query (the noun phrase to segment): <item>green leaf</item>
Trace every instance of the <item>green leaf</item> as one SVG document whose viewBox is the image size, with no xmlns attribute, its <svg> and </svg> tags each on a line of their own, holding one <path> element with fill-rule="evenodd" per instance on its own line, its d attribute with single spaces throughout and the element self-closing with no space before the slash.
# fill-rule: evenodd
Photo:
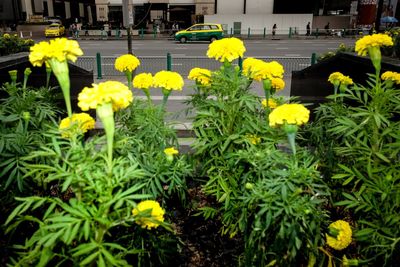
<svg viewBox="0 0 400 267">
<path fill-rule="evenodd" d="M 388 163 L 392 162 L 389 160 L 389 159 L 379 152 L 375 152 L 375 155 L 381 159 L 382 160 Z"/>
<path fill-rule="evenodd" d="M 84 239 L 87 240 L 88 240 L 90 231 L 90 223 L 87 219 L 84 224 L 83 229 Z"/>
<path fill-rule="evenodd" d="M 80 228 L 81 222 L 79 222 L 75 224 L 68 239 L 67 238 L 67 242 L 65 243 L 70 244 L 72 243 L 72 242 L 75 238 Z"/>
<path fill-rule="evenodd" d="M 371 235 L 371 234 L 375 232 L 375 230 L 371 228 L 365 228 L 355 232 L 354 237 L 358 238 L 362 238 L 364 239 Z"/>
<path fill-rule="evenodd" d="M 332 176 L 332 179 L 340 179 L 350 176 L 347 174 L 336 174 Z"/>
<path fill-rule="evenodd" d="M 82 261 L 81 261 L 80 265 L 82 266 L 87 265 L 93 262 L 95 259 L 100 253 L 100 251 L 96 251 L 96 252 L 87 257 Z"/>
<path fill-rule="evenodd" d="M 47 266 L 48 262 L 51 260 L 54 255 L 50 248 L 44 248 L 40 253 L 40 260 L 38 264 L 35 266 L 39 267 L 43 267 Z"/>
<path fill-rule="evenodd" d="M 106 264 L 102 255 L 100 254 L 98 259 L 97 262 L 97 266 L 102 267 L 106 267 Z"/>
<path fill-rule="evenodd" d="M 99 246 L 96 243 L 92 242 L 91 243 L 87 243 L 79 245 L 79 246 L 72 250 L 75 251 L 77 252 L 75 252 L 71 255 L 75 258 L 82 255 L 87 254 L 97 248 Z"/>
<path fill-rule="evenodd" d="M 354 176 L 352 176 L 348 178 L 341 184 L 344 186 L 350 183 L 354 178 Z"/>
<path fill-rule="evenodd" d="M 49 247 L 53 245 L 54 245 L 54 244 L 58 238 L 62 235 L 64 231 L 60 230 L 60 231 L 53 234 L 51 236 L 46 242 L 46 243 L 43 244 L 44 247 Z"/>
<path fill-rule="evenodd" d="M 113 265 L 118 265 L 117 261 L 110 252 L 103 248 L 101 251 L 103 255 L 104 255 L 108 262 L 112 264 Z"/>
<path fill-rule="evenodd" d="M 45 213 L 43 219 L 43 220 L 47 219 L 47 218 L 54 209 L 56 207 L 57 203 L 55 202 L 53 202 L 49 207 Z"/>
</svg>

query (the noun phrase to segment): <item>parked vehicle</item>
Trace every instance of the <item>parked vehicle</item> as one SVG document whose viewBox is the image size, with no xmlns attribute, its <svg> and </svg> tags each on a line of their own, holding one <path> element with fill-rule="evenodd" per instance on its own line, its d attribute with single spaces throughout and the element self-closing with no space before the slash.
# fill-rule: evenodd
<svg viewBox="0 0 400 267">
<path fill-rule="evenodd" d="M 65 27 L 62 25 L 57 23 L 53 23 L 46 27 L 45 31 L 45 35 L 46 37 L 50 37 L 55 36 L 55 37 L 62 36 L 65 34 Z"/>
<path fill-rule="evenodd" d="M 223 38 L 224 32 L 221 24 L 203 23 L 205 24 L 197 24 L 193 25 L 185 30 L 179 31 L 175 34 L 175 40 L 179 41 L 182 43 L 184 43 L 188 41 L 208 41 L 212 42 L 219 39 Z"/>
</svg>

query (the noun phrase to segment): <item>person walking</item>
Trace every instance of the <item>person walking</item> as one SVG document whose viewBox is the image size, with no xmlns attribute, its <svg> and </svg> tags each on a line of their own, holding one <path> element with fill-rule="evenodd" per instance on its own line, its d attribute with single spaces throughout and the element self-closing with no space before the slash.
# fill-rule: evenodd
<svg viewBox="0 0 400 267">
<path fill-rule="evenodd" d="M 330 27 L 330 22 L 328 22 L 325 26 L 324 28 L 326 32 L 326 35 L 329 36 L 330 34 L 330 29 L 329 31 Z"/>
<path fill-rule="evenodd" d="M 308 22 L 308 24 L 306 26 L 306 35 L 309 36 L 310 36 L 311 32 L 310 22 Z"/>
<path fill-rule="evenodd" d="M 277 28 L 277 26 L 275 23 L 272 28 L 272 35 L 275 36 Z"/>
</svg>

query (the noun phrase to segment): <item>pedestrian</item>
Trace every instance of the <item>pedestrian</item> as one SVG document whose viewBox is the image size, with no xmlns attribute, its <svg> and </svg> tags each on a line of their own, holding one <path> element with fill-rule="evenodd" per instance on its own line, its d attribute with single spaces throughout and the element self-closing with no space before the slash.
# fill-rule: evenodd
<svg viewBox="0 0 400 267">
<path fill-rule="evenodd" d="M 76 38 L 77 38 L 77 30 L 78 32 L 77 26 L 74 22 L 72 25 L 72 29 L 73 37 Z"/>
<path fill-rule="evenodd" d="M 330 27 L 330 22 L 328 22 L 325 26 L 324 28 L 326 32 L 326 35 L 330 35 L 330 29 L 329 31 Z"/>
<path fill-rule="evenodd" d="M 272 35 L 275 36 L 277 28 L 277 26 L 275 23 L 272 28 Z"/>
<path fill-rule="evenodd" d="M 160 33 L 160 25 L 157 24 L 156 27 L 156 31 L 157 37 Z"/>
<path fill-rule="evenodd" d="M 311 31 L 310 22 L 308 22 L 308 24 L 306 26 L 306 32 L 307 30 L 306 35 L 309 36 L 310 36 Z"/>
</svg>

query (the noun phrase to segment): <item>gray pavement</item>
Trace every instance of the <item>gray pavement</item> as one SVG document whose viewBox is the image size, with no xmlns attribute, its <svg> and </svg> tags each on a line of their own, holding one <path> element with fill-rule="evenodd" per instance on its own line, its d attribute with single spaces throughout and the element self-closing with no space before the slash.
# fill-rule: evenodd
<svg viewBox="0 0 400 267">
<path fill-rule="evenodd" d="M 306 37 L 302 38 L 294 38 L 290 39 L 286 38 L 266 39 L 243 39 L 244 43 L 247 50 L 244 56 L 249 57 L 281 56 L 285 57 L 304 56 L 310 57 L 313 52 L 319 54 L 338 49 L 339 45 L 343 43 L 347 46 L 354 46 L 356 39 L 352 38 L 339 38 L 335 37 L 323 38 Z M 165 56 L 169 51 L 172 55 L 189 57 L 192 56 L 205 56 L 208 48 L 209 42 L 190 42 L 183 44 L 172 40 L 164 39 L 133 39 L 132 42 L 133 53 L 137 56 Z M 95 56 L 98 51 L 103 56 L 118 56 L 127 53 L 128 44 L 127 40 L 88 40 L 78 39 L 85 56 Z"/>
</svg>

